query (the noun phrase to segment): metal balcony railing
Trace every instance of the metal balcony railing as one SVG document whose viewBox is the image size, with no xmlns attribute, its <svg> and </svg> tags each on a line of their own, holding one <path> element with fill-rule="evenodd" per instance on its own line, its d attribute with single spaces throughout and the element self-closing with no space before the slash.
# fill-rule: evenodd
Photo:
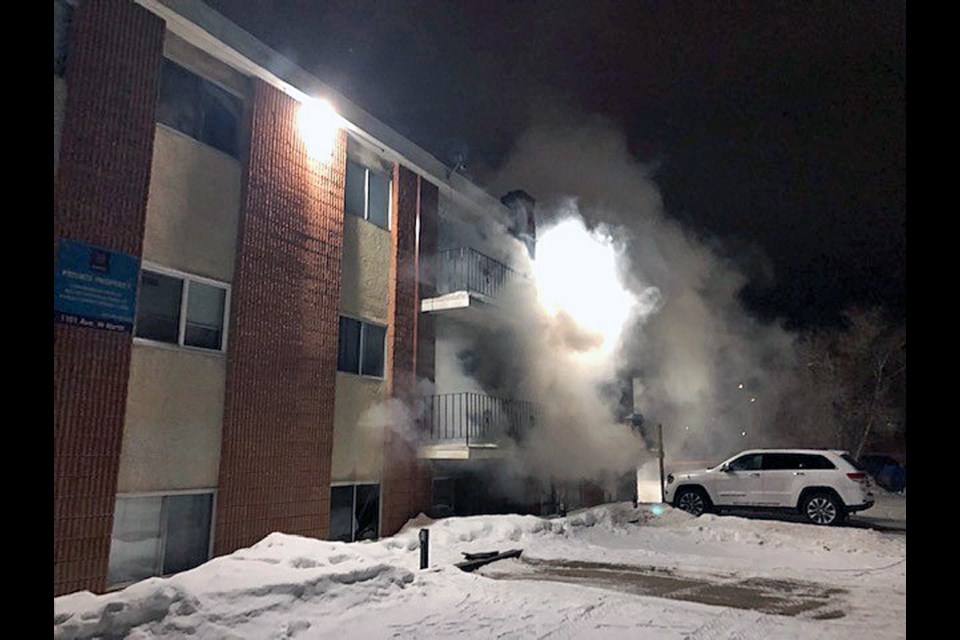
<svg viewBox="0 0 960 640">
<path fill-rule="evenodd" d="M 463 441 L 467 444 L 496 444 L 506 437 L 518 441 L 522 440 L 527 431 L 535 425 L 537 420 L 537 406 L 532 402 L 494 397 L 478 393 L 462 392 L 423 397 L 423 433 L 431 442 L 452 441 Z"/>
<path fill-rule="evenodd" d="M 438 275 L 437 290 L 440 295 L 463 290 L 491 297 L 497 297 L 508 284 L 522 278 L 521 274 L 502 263 L 472 248 L 463 247 L 441 251 L 438 255 Z"/>
</svg>

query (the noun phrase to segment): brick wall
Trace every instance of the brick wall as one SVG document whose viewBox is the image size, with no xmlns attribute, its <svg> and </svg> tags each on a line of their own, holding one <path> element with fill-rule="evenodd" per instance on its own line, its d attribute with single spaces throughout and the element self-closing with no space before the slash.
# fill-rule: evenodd
<svg viewBox="0 0 960 640">
<path fill-rule="evenodd" d="M 241 214 L 232 296 L 225 404 L 214 551 L 218 556 L 252 544 L 274 531 L 317 537 L 327 536 L 329 523 L 330 472 L 333 434 L 346 150 L 346 133 L 339 130 L 332 159 L 319 163 L 307 157 L 296 124 L 298 102 L 274 88 L 256 80 L 253 99 L 250 150 L 244 208 Z"/>
<path fill-rule="evenodd" d="M 154 119 L 165 26 L 161 20 L 135 4 L 120 0 L 82 2 L 76 9 L 71 30 L 66 74 L 67 94 L 59 166 L 54 185 L 54 257 L 60 238 L 73 239 L 138 256 L 141 252 L 155 126 Z M 126 398 L 131 344 L 131 335 L 57 324 L 54 328 L 54 593 L 61 594 L 84 589 L 101 592 L 105 589 Z"/>
<path fill-rule="evenodd" d="M 434 328 L 431 320 L 425 324 L 420 313 L 420 296 L 435 292 L 431 272 L 436 250 L 438 189 L 399 164 L 395 169 L 392 219 L 393 241 L 389 306 L 390 325 L 387 334 L 387 368 L 389 375 L 391 396 L 406 401 L 410 407 L 418 393 L 417 378 L 433 379 Z M 387 430 L 382 492 L 383 497 L 381 535 L 392 535 L 410 518 L 431 506 L 431 477 L 428 466 L 419 464 L 416 455 L 416 444 L 400 436 L 400 432 L 411 433 L 411 424 L 402 429 Z M 420 222 L 420 244 L 417 235 L 418 217 Z"/>
</svg>

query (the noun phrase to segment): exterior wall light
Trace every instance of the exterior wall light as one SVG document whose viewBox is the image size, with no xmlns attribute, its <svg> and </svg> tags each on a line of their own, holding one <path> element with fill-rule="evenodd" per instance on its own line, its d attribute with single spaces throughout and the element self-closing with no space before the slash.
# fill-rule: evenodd
<svg viewBox="0 0 960 640">
<path fill-rule="evenodd" d="M 301 104 L 298 116 L 298 128 L 305 144 L 308 156 L 313 159 L 319 161 L 329 160 L 332 155 L 340 122 L 340 117 L 328 101 L 321 99 L 306 99 Z"/>
</svg>

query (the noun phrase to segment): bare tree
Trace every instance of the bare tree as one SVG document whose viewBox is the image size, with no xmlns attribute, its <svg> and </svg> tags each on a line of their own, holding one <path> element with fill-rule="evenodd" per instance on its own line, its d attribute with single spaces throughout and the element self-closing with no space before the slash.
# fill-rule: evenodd
<svg viewBox="0 0 960 640">
<path fill-rule="evenodd" d="M 857 435 L 855 457 L 861 456 L 872 434 L 881 429 L 888 429 L 900 421 L 900 408 L 894 402 L 891 392 L 893 383 L 906 372 L 906 326 L 890 324 L 880 310 L 874 309 L 851 309 L 845 314 L 850 328 L 839 337 L 838 350 L 844 362 L 844 382 L 847 388 L 842 406 L 851 425 Z"/>
<path fill-rule="evenodd" d="M 829 442 L 831 446 L 854 451 L 858 459 L 877 434 L 888 434 L 902 422 L 903 407 L 894 392 L 895 385 L 902 384 L 906 369 L 906 330 L 904 325 L 889 322 L 881 310 L 853 308 L 845 312 L 846 327 L 839 329 L 819 329 L 803 335 L 798 342 L 798 365 L 794 383 L 795 393 L 793 406 L 786 412 L 784 420 L 803 430 L 806 440 L 814 442 Z"/>
</svg>

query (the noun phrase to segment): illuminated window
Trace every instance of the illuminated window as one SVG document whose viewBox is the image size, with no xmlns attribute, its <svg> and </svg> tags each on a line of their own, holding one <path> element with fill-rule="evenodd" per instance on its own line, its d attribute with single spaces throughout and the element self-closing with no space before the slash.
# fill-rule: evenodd
<svg viewBox="0 0 960 640">
<path fill-rule="evenodd" d="M 168 59 L 164 59 L 161 80 L 157 117 L 157 121 L 234 157 L 238 155 L 238 137 L 240 117 L 242 112 L 242 102 L 240 98 Z"/>
<path fill-rule="evenodd" d="M 391 179 L 387 173 L 369 168 L 352 159 L 348 159 L 346 171 L 345 209 L 346 213 L 369 221 L 385 229 L 389 228 L 390 199 Z"/>
<path fill-rule="evenodd" d="M 146 267 L 141 271 L 134 334 L 137 338 L 180 346 L 217 351 L 223 351 L 225 347 L 225 333 L 229 294 L 229 285 L 155 267 Z"/>
<path fill-rule="evenodd" d="M 350 317 L 341 316 L 339 324 L 338 370 L 343 372 L 382 378 L 384 373 L 385 347 L 386 327 L 361 321 Z"/>
</svg>

